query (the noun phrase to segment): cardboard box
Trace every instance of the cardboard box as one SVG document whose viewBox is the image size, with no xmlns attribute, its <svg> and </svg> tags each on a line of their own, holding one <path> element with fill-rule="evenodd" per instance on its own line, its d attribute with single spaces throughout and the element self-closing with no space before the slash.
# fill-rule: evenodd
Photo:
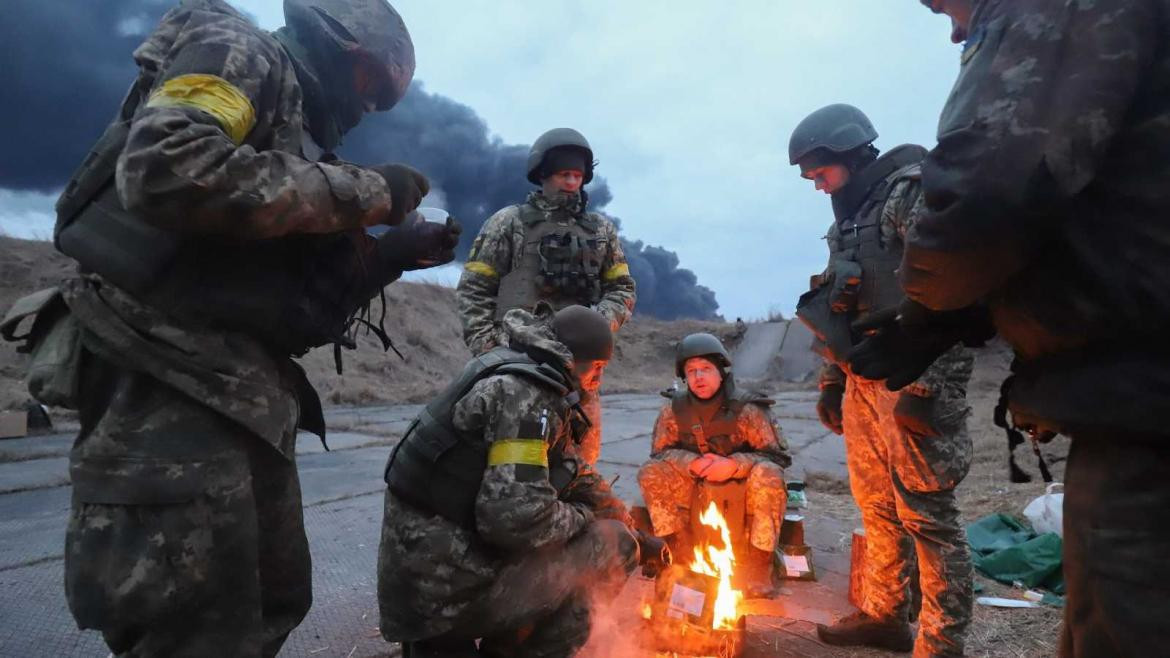
<svg viewBox="0 0 1170 658">
<path fill-rule="evenodd" d="M 0 412 L 0 439 L 23 437 L 27 435 L 27 411 L 8 411 L 6 412 Z"/>
</svg>

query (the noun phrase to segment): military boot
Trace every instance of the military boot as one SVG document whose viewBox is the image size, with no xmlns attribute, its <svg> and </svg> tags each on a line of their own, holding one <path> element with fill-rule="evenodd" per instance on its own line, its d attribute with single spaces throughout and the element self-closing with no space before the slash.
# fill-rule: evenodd
<svg viewBox="0 0 1170 658">
<path fill-rule="evenodd" d="M 914 637 L 909 624 L 905 621 L 881 620 L 872 618 L 860 610 L 839 620 L 831 626 L 817 624 L 817 633 L 820 639 L 827 644 L 838 646 L 868 646 L 900 652 L 910 652 L 914 646 Z"/>
<path fill-rule="evenodd" d="M 480 654 L 476 647 L 475 641 L 470 639 L 459 639 L 438 638 L 434 639 L 402 643 L 402 658 L 479 658 Z"/>
</svg>

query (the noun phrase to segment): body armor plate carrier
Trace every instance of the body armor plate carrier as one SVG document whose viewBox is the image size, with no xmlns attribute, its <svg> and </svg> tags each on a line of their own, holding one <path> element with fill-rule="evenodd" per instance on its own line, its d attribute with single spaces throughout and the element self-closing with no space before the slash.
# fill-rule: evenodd
<svg viewBox="0 0 1170 658">
<path fill-rule="evenodd" d="M 882 234 L 881 217 L 885 204 L 898 181 L 919 176 L 919 165 L 926 151 L 918 146 L 904 146 L 893 149 L 859 173 L 857 183 L 862 193 L 857 201 L 834 199 L 834 207 L 838 214 L 833 230 L 838 233 L 838 241 L 830 255 L 829 268 L 819 286 L 802 296 L 797 306 L 797 316 L 808 325 L 824 347 L 818 352 L 839 364 L 855 342 L 849 325 L 870 313 L 897 306 L 904 297 L 897 275 L 903 252 L 901 240 L 887 241 Z"/>
<path fill-rule="evenodd" d="M 496 320 L 501 319 L 506 312 L 514 308 L 531 309 L 537 301 L 546 300 L 557 309 L 576 304 L 589 307 L 601 301 L 602 264 L 607 250 L 606 239 L 600 232 L 600 222 L 587 212 L 566 225 L 547 220 L 543 211 L 524 203 L 519 207 L 520 219 L 524 226 L 524 242 L 520 265 L 502 278 L 498 290 Z"/>
<path fill-rule="evenodd" d="M 383 476 L 391 492 L 411 505 L 443 517 L 463 527 L 474 530 L 474 507 L 487 462 L 489 447 L 479 434 L 463 432 L 454 426 L 452 416 L 455 405 L 480 381 L 494 375 L 513 374 L 554 391 L 564 399 L 566 405 L 556 413 L 567 415 L 579 402 L 567 376 L 557 368 L 536 362 L 525 354 L 506 348 L 496 348 L 470 361 L 459 377 L 422 411 L 409 427 L 405 436 L 391 453 Z M 561 492 L 576 475 L 575 462 L 565 459 L 558 446 L 549 446 L 550 482 Z"/>
<path fill-rule="evenodd" d="M 738 417 L 746 404 L 756 404 L 768 409 L 773 404 L 772 400 L 750 391 L 737 390 L 729 378 L 725 383 L 724 402 L 709 421 L 701 419 L 693 399 L 686 387 L 672 392 L 670 396 L 672 410 L 677 424 L 680 443 L 682 448 L 703 454 L 712 453 L 726 457 L 735 452 L 736 432 Z"/>
</svg>

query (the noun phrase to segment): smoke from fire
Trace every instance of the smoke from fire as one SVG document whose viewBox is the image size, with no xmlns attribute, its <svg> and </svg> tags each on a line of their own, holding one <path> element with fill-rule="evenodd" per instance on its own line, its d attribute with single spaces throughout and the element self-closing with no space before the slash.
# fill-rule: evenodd
<svg viewBox="0 0 1170 658">
<path fill-rule="evenodd" d="M 130 54 L 174 2 L 170 0 L 90 0 L 71 4 L 66 12 L 55 3 L 36 0 L 15 0 L 7 5 L 0 30 L 0 86 L 20 101 L 0 104 L 0 123 L 8 127 L 0 137 L 0 188 L 49 192 L 62 188 L 112 116 L 136 72 Z M 449 211 L 464 223 L 466 234 L 458 256 L 463 257 L 483 221 L 497 209 L 522 201 L 531 186 L 524 178 L 527 146 L 506 144 L 491 134 L 486 123 L 471 108 L 427 90 L 417 80 L 403 101 L 390 112 L 369 116 L 348 136 L 338 155 L 359 163 L 406 162 L 425 172 L 439 189 Z M 638 289 L 638 312 L 666 319 L 682 317 L 715 318 L 718 307 L 713 291 L 699 285 L 693 272 L 679 267 L 679 257 L 668 249 L 622 239 Z M 588 188 L 594 209 L 602 209 L 613 197 L 601 175 Z"/>
</svg>

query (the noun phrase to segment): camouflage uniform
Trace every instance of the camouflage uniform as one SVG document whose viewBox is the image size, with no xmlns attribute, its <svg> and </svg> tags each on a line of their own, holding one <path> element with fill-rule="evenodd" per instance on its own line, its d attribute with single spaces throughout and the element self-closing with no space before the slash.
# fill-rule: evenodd
<svg viewBox="0 0 1170 658">
<path fill-rule="evenodd" d="M 614 497 L 604 479 L 581 461 L 577 477 L 559 494 L 550 482 L 548 468 L 505 457 L 496 458 L 492 450 L 474 504 L 474 528 L 466 527 L 411 504 L 387 490 L 379 559 L 379 598 L 382 636 L 395 641 L 482 638 L 480 652 L 505 651 L 508 655 L 570 656 L 583 645 L 589 634 L 591 601 L 614 596 L 637 563 L 637 543 L 625 524 L 628 520 L 624 505 Z M 570 409 L 555 391 L 516 374 L 492 374 L 480 380 L 454 405 L 452 423 L 459 432 L 480 436 L 489 447 L 517 441 L 542 443 L 541 454 L 559 452 L 575 459 Z M 513 310 L 504 317 L 503 330 L 512 345 L 521 350 L 538 349 L 565 368 L 571 367 L 571 353 L 554 338 L 551 328 L 523 310 Z M 525 428 L 548 412 L 547 440 L 524 435 Z"/>
<path fill-rule="evenodd" d="M 299 366 L 255 336 L 176 317 L 117 288 L 101 277 L 90 273 L 63 286 L 64 299 L 84 331 L 79 396 L 81 431 L 70 457 L 73 501 L 65 548 L 66 594 L 79 627 L 99 629 L 115 654 L 148 656 L 274 656 L 311 604 L 310 565 L 294 451 L 298 423 L 323 432 L 320 403 Z M 171 11 L 134 55 L 141 72 L 121 116 L 131 118 L 128 139 L 117 160 L 116 186 L 124 206 L 155 227 L 181 227 L 187 234 L 228 241 L 359 229 L 370 213 L 385 213 L 391 199 L 380 176 L 351 165 L 314 163 L 302 158 L 302 91 L 291 61 L 279 42 L 220 0 L 193 0 Z"/>
<path fill-rule="evenodd" d="M 962 655 L 973 602 L 972 573 L 969 551 L 953 492 L 970 468 L 973 445 L 966 429 L 966 389 L 973 367 L 973 354 L 959 345 L 938 359 L 919 380 L 899 393 L 889 392 L 884 383 L 851 376 L 830 362 L 822 371 L 820 386 L 845 386 L 842 414 L 851 490 L 860 509 L 866 534 L 866 563 L 863 612 L 877 619 L 910 619 L 910 588 L 917 558 L 917 576 L 923 597 L 915 655 Z M 874 212 L 887 248 L 898 249 L 921 208 L 922 197 L 916 168 L 902 171 L 883 204 Z M 934 423 L 944 432 L 939 438 L 919 437 L 900 429 L 894 418 L 894 408 L 900 394 L 915 395 L 936 399 Z M 831 252 L 837 252 L 842 229 L 835 222 L 826 237 Z"/>
<path fill-rule="evenodd" d="M 759 404 L 749 402 L 741 406 L 735 417 L 735 432 L 728 437 L 713 437 L 708 451 L 737 461 L 738 469 L 733 479 L 746 479 L 746 513 L 751 519 L 748 538 L 754 547 L 770 553 L 775 547 L 787 500 L 784 471 L 792 462 L 786 444 L 766 408 Z M 650 460 L 639 469 L 638 480 L 656 535 L 664 537 L 686 529 L 690 522 L 690 507 L 697 481 L 689 471 L 690 464 L 704 453 L 692 434 L 680 433 L 672 401 L 662 408 L 655 422 Z M 710 407 L 713 413 L 727 413 L 722 391 Z"/>
<path fill-rule="evenodd" d="M 1170 359 L 1164 331 L 1170 324 L 1170 200 L 1166 185 L 1170 171 L 1170 3 L 1166 0 L 1101 0 L 1063 3 L 976 2 L 960 74 L 940 120 L 938 144 L 922 167 L 926 208 L 908 237 L 901 277 L 908 296 L 930 308 L 948 311 L 982 301 L 989 304 L 996 328 L 1018 355 L 1007 397 L 1016 420 L 1044 429 L 1061 430 L 1073 438 L 1066 473 L 1064 565 L 1068 594 L 1060 653 L 1067 656 L 1140 655 L 1166 652 L 1170 631 L 1161 615 L 1170 582 L 1170 528 L 1165 521 L 1170 502 L 1170 442 L 1165 423 L 1170 403 Z"/>
<path fill-rule="evenodd" d="M 594 307 L 611 322 L 614 333 L 631 317 L 635 303 L 635 286 L 614 224 L 598 212 L 582 212 L 580 195 L 570 195 L 557 199 L 548 198 L 540 191 L 532 191 L 523 206 L 510 206 L 499 211 L 487 220 L 473 244 L 456 292 L 457 303 L 463 326 L 464 340 L 474 354 L 480 354 L 502 343 L 503 337 L 497 318 L 502 312 L 496 304 L 502 278 L 522 265 L 525 247 L 526 226 L 523 215 L 533 212 L 543 213 L 543 220 L 563 226 L 580 223 L 582 217 L 596 224 L 603 254 L 600 270 L 601 298 Z M 582 403 L 593 425 L 590 432 L 582 439 L 580 454 L 590 464 L 595 463 L 600 453 L 601 437 L 600 401 L 596 391 L 586 391 Z M 572 304 L 590 305 L 590 300 L 555 297 L 545 297 L 557 309 Z"/>
</svg>

